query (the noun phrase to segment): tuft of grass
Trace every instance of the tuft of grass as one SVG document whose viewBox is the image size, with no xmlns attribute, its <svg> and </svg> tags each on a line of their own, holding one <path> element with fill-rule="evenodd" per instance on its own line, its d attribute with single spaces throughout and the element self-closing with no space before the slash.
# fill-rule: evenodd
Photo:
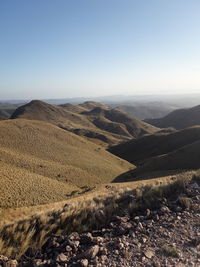
<svg viewBox="0 0 200 267">
<path fill-rule="evenodd" d="M 184 196 L 180 196 L 178 199 L 182 207 L 183 206 L 185 208 L 190 209 L 192 205 L 193 202 L 192 199 Z"/>
<path fill-rule="evenodd" d="M 193 176 L 193 180 L 199 183 L 200 183 L 200 170 L 198 170 L 198 172 L 197 170 Z"/>
<path fill-rule="evenodd" d="M 179 253 L 178 251 L 175 247 L 168 245 L 164 245 L 161 250 L 162 250 L 162 253 L 169 257 L 173 257 L 177 258 L 179 257 Z"/>
</svg>

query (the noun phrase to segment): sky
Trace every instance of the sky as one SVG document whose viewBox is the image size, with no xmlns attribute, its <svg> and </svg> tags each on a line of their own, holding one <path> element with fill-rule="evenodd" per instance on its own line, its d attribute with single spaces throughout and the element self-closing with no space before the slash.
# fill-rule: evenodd
<svg viewBox="0 0 200 267">
<path fill-rule="evenodd" d="M 0 99 L 28 99 L 82 97 L 122 94 L 126 95 L 143 94 L 158 94 L 200 92 L 200 0 L 194 0 L 49 0 L 0 0 Z"/>
</svg>

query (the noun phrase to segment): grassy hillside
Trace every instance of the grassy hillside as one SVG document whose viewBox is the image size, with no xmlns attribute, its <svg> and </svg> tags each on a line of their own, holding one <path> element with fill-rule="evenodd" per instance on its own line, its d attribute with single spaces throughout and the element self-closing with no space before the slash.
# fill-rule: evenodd
<svg viewBox="0 0 200 267">
<path fill-rule="evenodd" d="M 145 136 L 138 139 L 132 140 L 122 144 L 115 146 L 109 148 L 109 151 L 114 154 L 133 163 L 137 164 L 141 164 L 141 163 L 149 158 L 169 153 L 182 147 L 190 144 L 199 140 L 200 140 L 200 126 L 197 126 L 170 133 L 158 133 L 151 135 Z"/>
<path fill-rule="evenodd" d="M 157 127 L 163 128 L 172 127 L 173 127 L 177 129 L 181 129 L 197 125 L 200 125 L 200 105 L 192 108 L 184 109 L 179 109 L 172 112 L 166 116 L 162 118 L 156 119 L 150 119 L 144 120 L 147 122 Z"/>
<path fill-rule="evenodd" d="M 141 136 L 147 134 L 156 132 L 159 129 L 139 120 L 134 117 L 116 109 L 111 109 L 99 103 L 93 102 L 88 102 L 78 105 L 67 104 L 60 106 L 55 106 L 36 100 L 18 108 L 11 117 L 13 119 L 18 118 L 22 118 L 34 120 L 40 120 L 52 123 L 62 128 L 73 132 L 79 135 L 85 136 L 94 140 L 100 140 L 108 144 L 116 144 L 122 141 Z"/>
<path fill-rule="evenodd" d="M 90 187 L 103 183 L 111 182 L 115 177 L 135 167 L 127 162 L 118 158 L 106 151 L 102 148 L 72 133 L 68 132 L 48 123 L 38 121 L 19 119 L 11 120 L 0 121 L 0 147 L 1 169 L 0 173 L 1 187 L 4 191 L 1 195 L 0 208 L 28 205 L 36 205 L 65 199 L 73 190 L 82 191 L 81 187 L 85 186 Z"/>
</svg>

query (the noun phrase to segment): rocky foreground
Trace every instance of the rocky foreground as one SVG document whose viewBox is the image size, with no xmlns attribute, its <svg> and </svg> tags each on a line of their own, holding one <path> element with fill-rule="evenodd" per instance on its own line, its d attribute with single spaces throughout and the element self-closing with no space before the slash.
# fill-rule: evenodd
<svg viewBox="0 0 200 267">
<path fill-rule="evenodd" d="M 39 266 L 43 267 L 47 266 L 84 267 L 90 266 L 107 267 L 129 267 L 140 266 L 157 267 L 164 266 L 168 267 L 172 266 L 181 267 L 183 266 L 196 267 L 200 266 L 200 186 L 194 182 L 187 187 L 186 192 L 175 201 L 171 201 L 163 199 L 159 209 L 153 210 L 148 209 L 141 213 L 136 214 L 133 216 L 113 217 L 112 221 L 106 228 L 99 230 L 94 230 L 90 232 L 81 234 L 73 233 L 68 236 L 52 236 L 41 250 L 35 250 L 29 249 L 26 253 L 19 261 L 6 259 L 6 257 L 0 256 L 0 266 Z"/>
</svg>

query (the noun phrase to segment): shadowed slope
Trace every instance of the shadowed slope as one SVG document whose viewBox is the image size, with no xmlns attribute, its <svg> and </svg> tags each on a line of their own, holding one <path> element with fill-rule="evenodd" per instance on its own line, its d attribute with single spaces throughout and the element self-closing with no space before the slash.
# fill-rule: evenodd
<svg viewBox="0 0 200 267">
<path fill-rule="evenodd" d="M 112 181 L 117 176 L 135 167 L 127 162 L 118 158 L 96 145 L 76 135 L 45 122 L 18 119 L 16 120 L 8 120 L 0 122 L 0 133 L 1 185 L 3 185 L 4 192 L 3 199 L 0 205 L 3 207 L 11 205 L 17 206 L 28 205 L 35 205 L 60 200 L 66 198 L 66 195 L 75 190 L 79 190 L 83 186 L 91 186 Z M 45 191 L 43 195 L 41 191 Z M 42 188 L 39 191 L 38 187 Z"/>
<path fill-rule="evenodd" d="M 172 152 L 167 154 L 155 157 L 149 160 L 135 171 L 131 171 L 131 175 L 134 176 L 155 171 L 176 170 L 180 170 L 199 169 L 200 167 L 200 141 L 197 141 L 193 143 L 185 146 Z"/>
<path fill-rule="evenodd" d="M 145 120 L 146 122 L 158 127 L 162 128 L 173 127 L 177 129 L 181 129 L 197 125 L 200 125 L 200 105 L 192 108 L 186 109 L 179 109 L 172 112 L 166 116 L 162 118 L 156 119 L 149 119 Z"/>
<path fill-rule="evenodd" d="M 151 157 L 169 153 L 193 142 L 200 140 L 200 127 L 196 126 L 196 127 L 189 128 L 179 131 L 173 133 L 165 134 L 161 134 L 159 133 L 152 135 L 145 136 L 138 139 L 129 141 L 125 143 L 115 146 L 109 148 L 109 151 L 114 154 L 135 164 L 140 164 L 144 161 Z"/>
</svg>

